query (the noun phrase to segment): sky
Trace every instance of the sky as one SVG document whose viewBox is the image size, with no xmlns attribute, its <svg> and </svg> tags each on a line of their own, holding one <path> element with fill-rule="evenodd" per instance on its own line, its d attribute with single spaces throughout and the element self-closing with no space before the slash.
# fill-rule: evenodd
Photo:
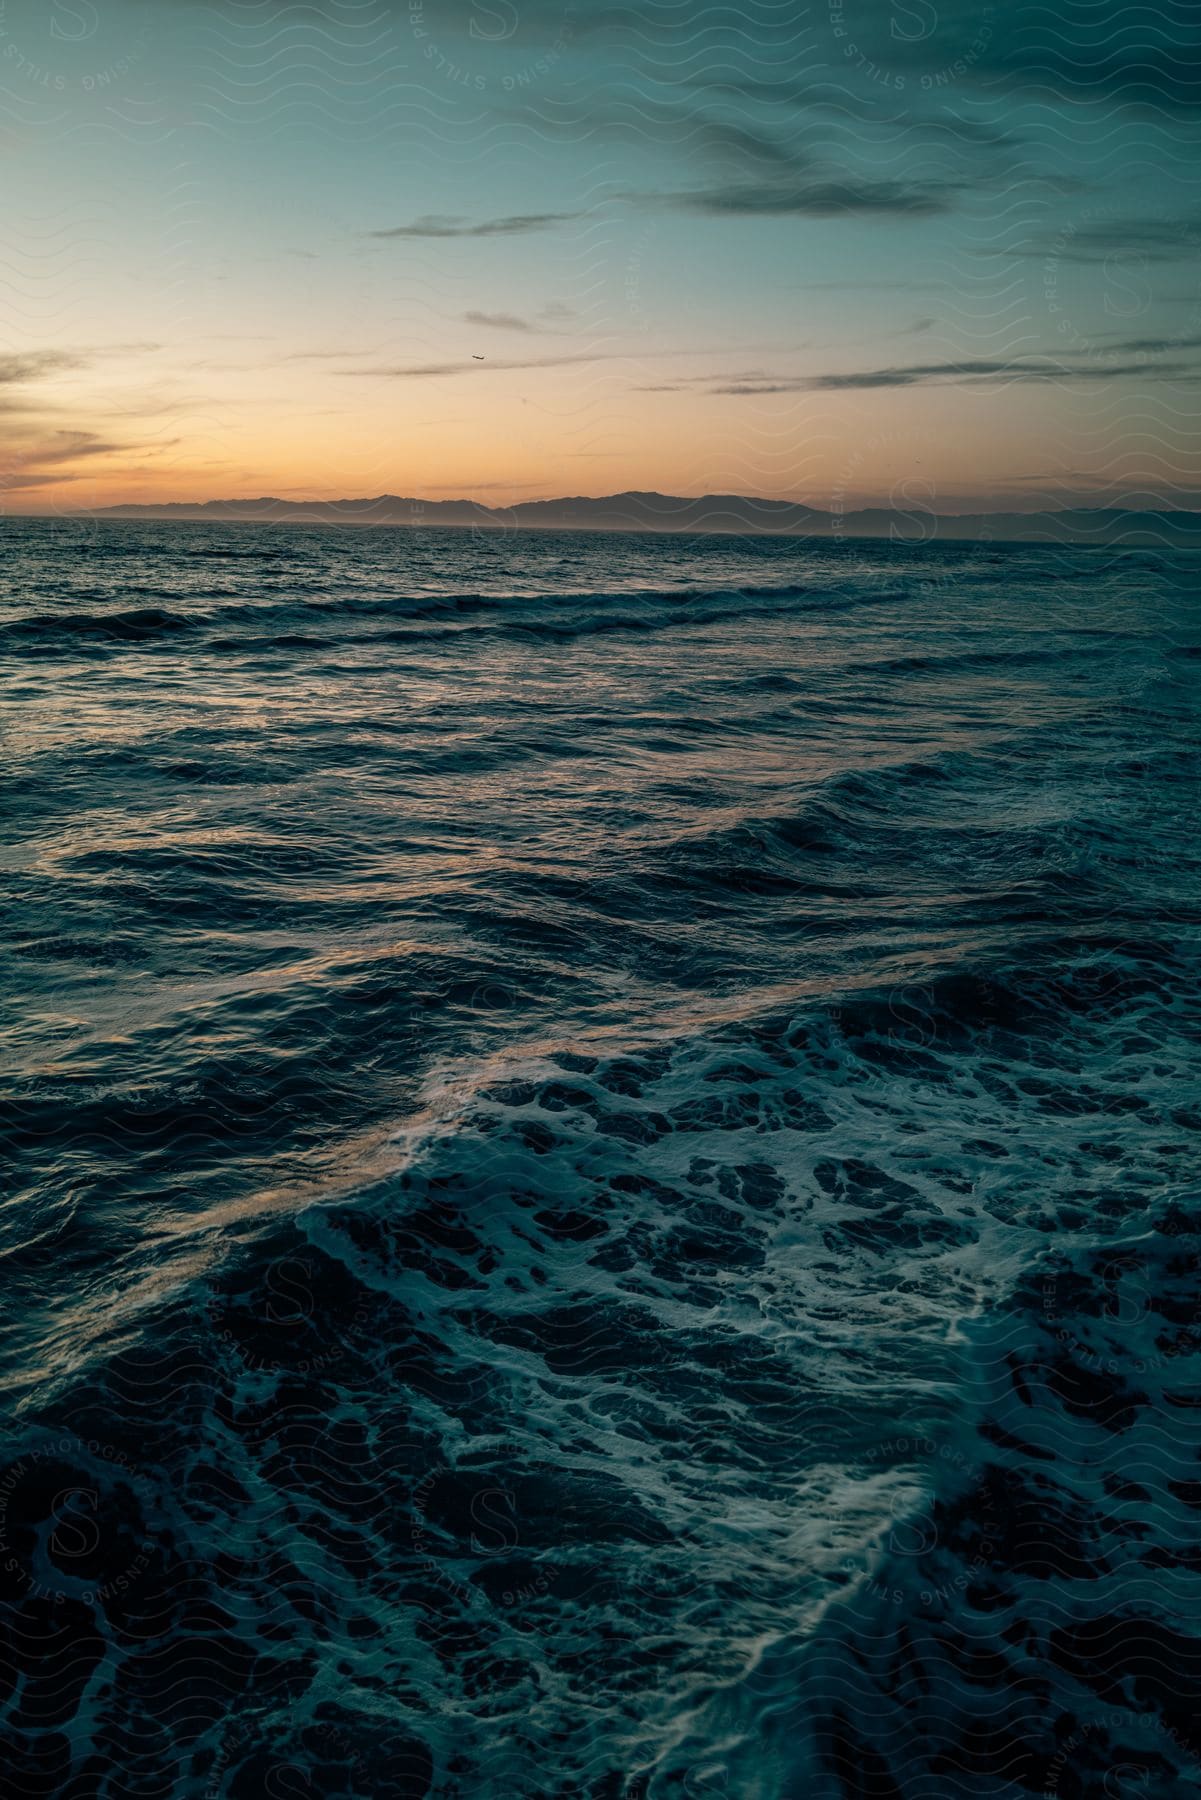
<svg viewBox="0 0 1201 1800">
<path fill-rule="evenodd" d="M 294 500 L 394 494 L 507 502 L 641 489 L 760 494 L 834 509 L 918 503 L 940 513 L 1097 505 L 1201 505 L 1201 189 L 1201 7 L 1125 0 L 749 0 L 179 0 L 0 0 L 0 149 L 8 166 L 0 281 L 0 511 L 60 513 L 119 503 L 273 495 Z"/>
</svg>

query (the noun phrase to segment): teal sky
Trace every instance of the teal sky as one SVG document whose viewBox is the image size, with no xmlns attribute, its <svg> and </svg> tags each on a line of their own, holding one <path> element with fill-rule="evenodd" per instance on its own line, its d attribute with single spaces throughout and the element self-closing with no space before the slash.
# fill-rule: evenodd
<svg viewBox="0 0 1201 1800">
<path fill-rule="evenodd" d="M 56 511 L 121 501 L 249 495 L 476 494 L 491 501 L 639 488 L 756 493 L 849 507 L 918 492 L 936 510 L 1122 503 L 1196 506 L 1201 483 L 1196 401 L 1201 355 L 1201 210 L 1193 175 L 1201 110 L 1201 39 L 1192 7 L 1084 4 L 996 8 L 966 0 L 819 0 L 817 5 L 598 5 L 579 0 L 321 0 L 0 0 L 0 135 L 13 170 L 0 292 L 0 474 L 7 511 Z"/>
</svg>

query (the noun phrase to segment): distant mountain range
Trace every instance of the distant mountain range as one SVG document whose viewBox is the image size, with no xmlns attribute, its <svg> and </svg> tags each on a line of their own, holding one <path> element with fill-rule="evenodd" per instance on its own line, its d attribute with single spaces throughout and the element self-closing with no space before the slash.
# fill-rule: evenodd
<svg viewBox="0 0 1201 1800">
<path fill-rule="evenodd" d="M 588 530 L 807 535 L 854 538 L 895 538 L 919 543 L 933 538 L 976 541 L 1115 543 L 1140 546 L 1201 545 L 1201 512 L 1073 509 L 1019 514 L 936 515 L 918 506 L 903 510 L 872 509 L 841 513 L 819 510 L 795 503 L 727 495 L 682 498 L 651 492 L 629 492 L 602 498 L 577 497 L 523 502 L 507 508 L 494 508 L 473 500 L 427 500 L 394 496 L 328 501 L 289 501 L 272 497 L 185 503 L 127 505 L 98 509 L 92 517 L 345 524 L 384 526 L 507 529 Z"/>
</svg>

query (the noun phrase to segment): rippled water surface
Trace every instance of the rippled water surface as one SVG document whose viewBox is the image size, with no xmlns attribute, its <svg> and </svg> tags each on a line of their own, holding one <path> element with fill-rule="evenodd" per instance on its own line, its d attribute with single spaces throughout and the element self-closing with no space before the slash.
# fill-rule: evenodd
<svg viewBox="0 0 1201 1800">
<path fill-rule="evenodd" d="M 1201 1768 L 1197 878 L 1198 558 L 1150 551 L 7 520 L 0 524 L 5 850 L 2 1269 L 8 1445 L 0 1478 L 0 1736 L 16 1792 L 97 1796 L 842 1796 L 1194 1794 Z"/>
</svg>

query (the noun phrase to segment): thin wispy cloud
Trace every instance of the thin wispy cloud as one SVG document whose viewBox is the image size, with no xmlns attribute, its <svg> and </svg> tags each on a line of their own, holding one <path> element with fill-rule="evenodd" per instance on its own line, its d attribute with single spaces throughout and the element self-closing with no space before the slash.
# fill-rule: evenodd
<svg viewBox="0 0 1201 1800">
<path fill-rule="evenodd" d="M 477 221 L 454 215 L 424 215 L 406 224 L 372 231 L 366 235 L 374 239 L 447 239 L 521 235 L 547 230 L 579 218 L 581 214 L 574 212 L 547 212 L 543 213 L 518 214 Z"/>
<path fill-rule="evenodd" d="M 61 373 L 83 368 L 86 359 L 77 353 L 53 350 L 42 350 L 18 354 L 0 355 L 0 385 L 15 385 L 45 379 Z"/>
<path fill-rule="evenodd" d="M 513 358 L 463 357 L 436 362 L 392 365 L 373 365 L 343 369 L 335 372 L 346 377 L 398 380 L 417 380 L 458 376 L 484 376 L 498 372 L 543 370 L 569 366 L 643 361 L 642 354 L 636 350 L 599 349 L 575 351 L 546 356 Z M 703 344 L 656 351 L 654 360 L 701 358 L 737 353 L 739 346 Z M 713 381 L 715 376 L 693 376 L 694 381 Z M 754 346 L 741 346 L 749 352 Z"/>
<path fill-rule="evenodd" d="M 816 178 L 797 181 L 721 185 L 661 194 L 636 196 L 640 201 L 712 217 L 773 218 L 787 217 L 830 218 L 869 215 L 928 217 L 949 212 L 960 190 L 960 184 L 944 181 L 925 183 L 853 176 L 840 178 Z"/>
<path fill-rule="evenodd" d="M 11 452 L 7 464 L 0 462 L 0 492 L 35 489 L 69 482 L 79 479 L 70 466 L 80 461 L 125 451 L 131 447 L 86 430 L 60 430 L 48 434 L 37 441 Z"/>
<path fill-rule="evenodd" d="M 503 331 L 529 333 L 535 329 L 531 322 L 515 314 L 500 312 L 493 313 L 475 310 L 469 310 L 462 315 L 464 322 L 489 329 L 498 329 Z"/>
<path fill-rule="evenodd" d="M 41 465 L 56 465 L 92 456 L 102 455 L 124 450 L 130 447 L 103 438 L 97 434 L 78 430 L 65 430 L 53 434 L 49 441 L 28 455 L 25 461 L 35 461 Z"/>
<path fill-rule="evenodd" d="M 338 372 L 349 377 L 395 380 L 419 380 L 471 375 L 479 376 L 502 371 L 538 370 L 610 360 L 606 354 L 582 352 L 549 357 L 520 359 L 458 359 L 441 362 L 345 369 Z"/>
<path fill-rule="evenodd" d="M 1167 335 L 1118 338 L 1107 346 L 1106 354 L 1118 353 L 1146 355 L 1151 356 L 1197 348 L 1201 348 L 1201 332 L 1192 332 L 1175 336 Z"/>
<path fill-rule="evenodd" d="M 1150 365 L 1140 360 L 1115 361 L 1100 359 L 1074 361 L 977 358 L 900 367 L 762 379 L 747 377 L 709 387 L 710 394 L 745 396 L 787 393 L 843 392 L 903 388 L 939 383 L 973 382 L 1102 382 L 1130 376 L 1181 379 L 1201 375 L 1201 369 L 1180 361 Z"/>
<path fill-rule="evenodd" d="M 1115 257 L 1137 257 L 1152 263 L 1180 263 L 1201 257 L 1201 214 L 1178 217 L 1147 217 L 1129 216 L 1069 225 L 1058 233 L 1046 232 L 1026 245 L 1018 254 L 1053 261 L 1088 264 L 1104 263 Z"/>
</svg>

